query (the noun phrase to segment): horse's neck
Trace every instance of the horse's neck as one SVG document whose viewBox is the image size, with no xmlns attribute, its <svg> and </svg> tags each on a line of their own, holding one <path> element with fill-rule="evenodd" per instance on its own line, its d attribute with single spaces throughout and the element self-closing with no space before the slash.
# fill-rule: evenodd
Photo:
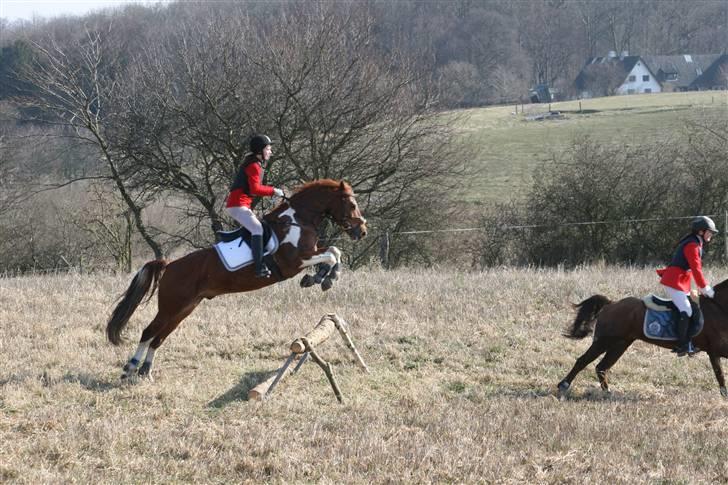
<svg viewBox="0 0 728 485">
<path fill-rule="evenodd" d="M 298 224 L 309 225 L 316 227 L 321 223 L 324 217 L 324 210 L 307 206 L 304 204 L 296 203 L 295 205 L 291 202 L 287 202 L 275 210 L 268 215 L 274 220 L 278 220 L 283 215 L 290 210 L 294 212 L 293 216 Z"/>
</svg>

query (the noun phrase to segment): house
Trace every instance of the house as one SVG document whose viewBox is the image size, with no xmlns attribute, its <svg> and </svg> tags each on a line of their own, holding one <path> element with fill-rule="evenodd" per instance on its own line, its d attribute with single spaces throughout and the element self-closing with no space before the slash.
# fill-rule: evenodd
<svg viewBox="0 0 728 485">
<path fill-rule="evenodd" d="M 728 54 L 722 54 L 706 69 L 703 70 L 703 74 L 690 85 L 693 89 L 704 90 L 723 90 L 728 89 Z"/>
<path fill-rule="evenodd" d="M 623 52 L 618 58 L 614 51 L 610 51 L 607 57 L 596 57 L 589 59 L 575 80 L 575 86 L 580 97 L 584 98 L 620 94 L 626 94 L 660 92 L 662 89 L 654 74 L 642 59 L 638 56 L 629 56 L 627 52 Z"/>
<path fill-rule="evenodd" d="M 662 91 L 679 91 L 698 90 L 703 84 L 704 79 L 700 80 L 706 72 L 714 65 L 721 55 L 686 55 L 658 56 L 643 56 L 642 58 L 646 64 L 650 66 L 662 87 Z M 703 89 L 710 89 L 710 87 L 703 87 Z"/>
<path fill-rule="evenodd" d="M 584 98 L 611 95 L 711 89 L 728 89 L 728 55 L 692 55 L 656 56 L 630 56 L 625 51 L 618 57 L 613 50 L 605 57 L 597 57 L 589 59 L 575 80 L 575 86 L 579 96 Z"/>
</svg>

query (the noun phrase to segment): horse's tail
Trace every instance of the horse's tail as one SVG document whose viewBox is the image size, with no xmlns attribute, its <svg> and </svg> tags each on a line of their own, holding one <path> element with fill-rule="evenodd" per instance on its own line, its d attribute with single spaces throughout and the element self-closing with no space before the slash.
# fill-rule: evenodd
<svg viewBox="0 0 728 485">
<path fill-rule="evenodd" d="M 587 336 L 593 332 L 597 316 L 604 306 L 613 302 L 610 299 L 603 295 L 596 294 L 573 306 L 578 309 L 576 316 L 571 328 L 563 335 L 569 338 L 576 339 L 581 339 Z"/>
<path fill-rule="evenodd" d="M 106 331 L 109 340 L 113 345 L 118 345 L 122 342 L 121 333 L 131 316 L 139 305 L 151 287 L 151 291 L 147 300 L 151 299 L 158 286 L 159 281 L 167 265 L 167 261 L 162 259 L 157 259 L 146 263 L 137 273 L 134 277 L 129 287 L 121 297 L 121 301 L 116 306 L 107 324 Z"/>
</svg>

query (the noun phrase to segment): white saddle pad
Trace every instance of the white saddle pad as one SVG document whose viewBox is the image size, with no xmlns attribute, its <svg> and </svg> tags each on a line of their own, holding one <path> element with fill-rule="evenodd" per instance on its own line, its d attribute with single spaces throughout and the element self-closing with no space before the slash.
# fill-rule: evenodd
<svg viewBox="0 0 728 485">
<path fill-rule="evenodd" d="M 252 251 L 248 244 L 241 242 L 241 237 L 229 242 L 217 242 L 214 246 L 222 262 L 228 271 L 235 271 L 241 268 L 249 265 L 253 263 Z M 279 244 L 278 240 L 274 232 L 264 249 L 264 255 L 272 254 L 277 251 Z"/>
</svg>

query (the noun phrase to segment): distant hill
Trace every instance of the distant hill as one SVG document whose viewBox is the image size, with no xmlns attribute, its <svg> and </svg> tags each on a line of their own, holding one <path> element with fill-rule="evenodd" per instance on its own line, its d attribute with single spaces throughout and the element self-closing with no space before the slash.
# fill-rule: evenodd
<svg viewBox="0 0 728 485">
<path fill-rule="evenodd" d="M 575 138 L 589 136 L 594 139 L 629 146 L 675 139 L 682 136 L 686 123 L 692 121 L 711 120 L 715 122 L 728 122 L 728 91 L 705 91 L 701 92 L 668 93 L 606 97 L 546 104 L 529 104 L 517 107 L 513 105 L 466 110 L 462 133 L 461 143 L 477 152 L 472 162 L 479 173 L 467 181 L 469 189 L 465 191 L 467 202 L 485 203 L 522 198 L 531 184 L 533 171 L 540 163 L 563 151 Z M 559 111 L 561 116 L 539 121 L 526 121 L 529 115 L 548 112 L 550 105 L 551 111 Z"/>
</svg>

